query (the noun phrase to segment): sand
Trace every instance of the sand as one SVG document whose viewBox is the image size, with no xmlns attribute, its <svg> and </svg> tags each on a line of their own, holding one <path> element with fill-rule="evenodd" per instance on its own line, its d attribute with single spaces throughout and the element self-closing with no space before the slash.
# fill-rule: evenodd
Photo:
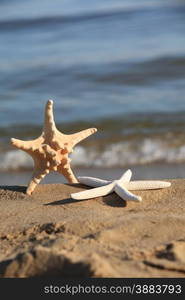
<svg viewBox="0 0 185 300">
<path fill-rule="evenodd" d="M 26 187 L 14 186 L 0 186 L 0 277 L 45 277 L 49 276 L 72 277 L 146 277 L 185 277 L 185 181 L 180 179 L 171 181 L 172 187 L 162 190 L 135 192 L 143 197 L 143 202 L 137 203 L 124 201 L 114 194 L 102 198 L 98 198 L 85 201 L 75 201 L 70 198 L 70 193 L 83 190 L 86 188 L 80 185 L 54 184 L 41 184 L 36 189 L 32 197 L 25 194 Z"/>
</svg>

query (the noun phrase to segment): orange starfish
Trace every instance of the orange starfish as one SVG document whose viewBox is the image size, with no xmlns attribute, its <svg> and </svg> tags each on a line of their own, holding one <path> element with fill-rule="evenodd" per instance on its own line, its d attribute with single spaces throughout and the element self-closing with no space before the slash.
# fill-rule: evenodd
<svg viewBox="0 0 185 300">
<path fill-rule="evenodd" d="M 12 145 L 26 152 L 31 155 L 34 161 L 34 171 L 30 182 L 27 188 L 26 193 L 30 195 L 34 190 L 37 184 L 51 171 L 57 171 L 65 176 L 67 180 L 71 183 L 76 183 L 78 182 L 71 169 L 70 164 L 71 159 L 68 157 L 68 153 L 73 152 L 73 147 L 78 143 L 97 131 L 96 127 L 85 130 L 79 132 L 74 134 L 66 135 L 60 132 L 56 127 L 53 115 L 53 101 L 49 100 L 46 105 L 45 112 L 45 117 L 43 131 L 40 137 L 34 140 L 28 141 L 24 141 L 12 138 L 11 141 Z"/>
</svg>

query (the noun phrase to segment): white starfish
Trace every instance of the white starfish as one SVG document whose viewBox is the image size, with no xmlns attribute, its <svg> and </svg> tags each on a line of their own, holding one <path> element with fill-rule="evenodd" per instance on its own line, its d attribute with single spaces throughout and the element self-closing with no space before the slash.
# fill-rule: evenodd
<svg viewBox="0 0 185 300">
<path fill-rule="evenodd" d="M 127 170 L 121 177 L 119 180 L 111 181 L 103 180 L 98 178 L 88 177 L 78 177 L 78 181 L 83 184 L 94 187 L 96 188 L 76 193 L 71 194 L 71 198 L 75 199 L 76 200 L 82 200 L 94 198 L 101 196 L 105 196 L 113 192 L 117 193 L 123 200 L 128 201 L 136 201 L 141 202 L 142 198 L 139 196 L 134 195 L 133 193 L 129 192 L 129 190 L 142 190 L 159 189 L 168 187 L 172 184 L 170 182 L 160 181 L 130 181 L 131 179 L 132 174 L 131 170 Z"/>
</svg>

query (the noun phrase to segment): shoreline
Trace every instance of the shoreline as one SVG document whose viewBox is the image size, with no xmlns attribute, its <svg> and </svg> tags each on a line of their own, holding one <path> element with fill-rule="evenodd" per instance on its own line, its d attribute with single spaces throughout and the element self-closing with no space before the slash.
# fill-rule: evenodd
<svg viewBox="0 0 185 300">
<path fill-rule="evenodd" d="M 121 168 L 106 168 L 72 167 L 76 176 L 88 176 L 99 177 L 103 179 L 114 180 L 119 178 L 127 169 L 131 169 L 133 173 L 132 180 L 148 180 L 153 179 L 155 180 L 177 178 L 175 179 L 185 178 L 185 163 L 177 164 L 162 164 L 154 163 L 156 164 L 140 165 L 131 165 L 127 167 Z M 30 179 L 32 174 L 32 170 L 26 170 L 24 171 L 21 170 L 17 171 L 12 171 L 0 172 L 0 185 L 26 185 Z M 41 184 L 46 183 L 48 184 L 53 183 L 66 183 L 66 179 L 61 175 L 56 172 L 52 172 L 44 178 Z"/>
</svg>

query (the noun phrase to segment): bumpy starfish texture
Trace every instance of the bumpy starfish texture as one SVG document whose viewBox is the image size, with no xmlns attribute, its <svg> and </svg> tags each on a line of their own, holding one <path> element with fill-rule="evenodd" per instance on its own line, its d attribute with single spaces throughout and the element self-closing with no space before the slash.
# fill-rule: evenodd
<svg viewBox="0 0 185 300">
<path fill-rule="evenodd" d="M 142 198 L 131 193 L 129 190 L 144 190 L 159 189 L 168 187 L 172 184 L 170 182 L 160 181 L 130 181 L 131 179 L 132 174 L 131 170 L 127 170 L 121 177 L 119 180 L 112 181 L 108 181 L 97 178 L 89 177 L 78 177 L 78 181 L 81 183 L 95 188 L 89 190 L 71 194 L 71 198 L 75 199 L 76 200 L 82 200 L 89 199 L 101 196 L 105 196 L 113 192 L 117 193 L 123 200 L 128 201 L 136 201 L 141 202 Z"/>
<path fill-rule="evenodd" d="M 73 147 L 78 143 L 97 131 L 96 127 L 85 130 L 79 132 L 74 134 L 66 135 L 60 132 L 56 127 L 53 115 L 53 101 L 49 100 L 46 105 L 45 110 L 45 117 L 43 130 L 41 136 L 34 140 L 28 141 L 24 141 L 12 138 L 11 141 L 12 145 L 28 153 L 33 158 L 34 162 L 34 171 L 32 177 L 27 189 L 26 193 L 30 195 L 34 190 L 37 184 L 51 171 L 57 171 L 65 176 L 67 180 L 71 183 L 76 183 L 78 182 L 70 166 L 70 158 L 68 157 L 69 153 L 73 152 Z"/>
</svg>

